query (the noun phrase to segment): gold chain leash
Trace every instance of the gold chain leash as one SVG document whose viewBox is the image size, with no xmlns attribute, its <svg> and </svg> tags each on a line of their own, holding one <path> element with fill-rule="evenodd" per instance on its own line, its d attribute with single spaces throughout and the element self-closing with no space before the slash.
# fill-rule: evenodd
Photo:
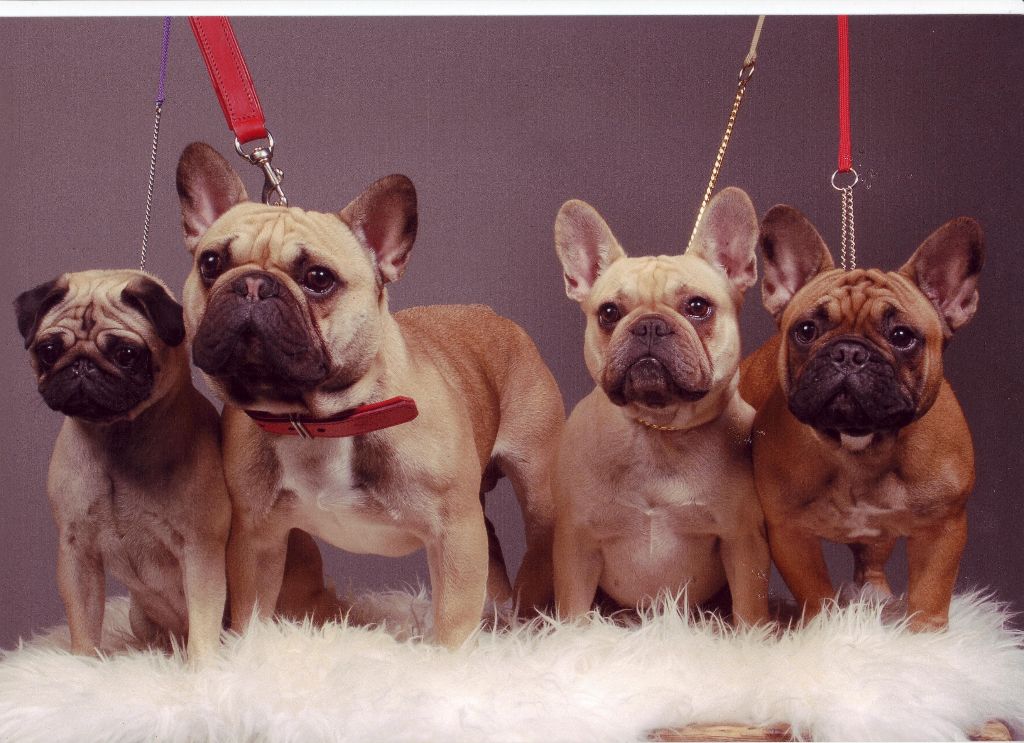
<svg viewBox="0 0 1024 743">
<path fill-rule="evenodd" d="M 758 17 L 750 48 L 739 73 L 736 93 L 729 116 L 726 128 L 712 168 L 710 179 L 701 204 L 690 238 L 691 244 L 696 233 L 698 225 L 714 191 L 720 171 L 743 98 L 747 85 L 752 77 L 756 63 L 757 49 L 765 16 Z"/>
</svg>

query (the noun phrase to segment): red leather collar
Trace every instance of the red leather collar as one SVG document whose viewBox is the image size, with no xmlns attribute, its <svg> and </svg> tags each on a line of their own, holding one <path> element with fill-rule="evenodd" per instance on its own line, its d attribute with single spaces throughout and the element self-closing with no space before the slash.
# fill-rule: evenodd
<svg viewBox="0 0 1024 743">
<path fill-rule="evenodd" d="M 246 414 L 263 430 L 271 434 L 298 436 L 308 439 L 319 438 L 338 438 L 359 435 L 394 426 L 413 420 L 419 414 L 414 400 L 403 395 L 379 402 L 358 406 L 327 418 L 320 419 L 298 415 L 276 415 L 263 412 L 246 410 Z"/>
</svg>

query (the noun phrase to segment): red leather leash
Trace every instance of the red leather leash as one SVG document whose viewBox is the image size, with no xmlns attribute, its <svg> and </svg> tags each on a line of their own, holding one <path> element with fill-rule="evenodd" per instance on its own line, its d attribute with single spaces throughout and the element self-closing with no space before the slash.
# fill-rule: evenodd
<svg viewBox="0 0 1024 743">
<path fill-rule="evenodd" d="M 267 136 L 264 115 L 249 71 L 246 65 L 228 17 L 201 17 L 191 16 L 189 22 L 198 44 L 229 128 L 242 144 Z"/>
<path fill-rule="evenodd" d="M 189 22 L 206 65 L 228 126 L 235 135 L 235 148 L 239 155 L 263 170 L 264 175 L 263 202 L 287 206 L 287 200 L 281 188 L 282 172 L 271 165 L 275 141 L 266 127 L 265 118 L 253 82 L 228 17 L 203 17 L 191 16 Z M 242 144 L 265 138 L 269 143 L 257 147 L 248 154 L 242 149 Z"/>
<path fill-rule="evenodd" d="M 327 418 L 319 419 L 296 415 L 275 415 L 263 412 L 246 410 L 247 415 L 263 430 L 271 434 L 298 436 L 306 439 L 319 438 L 337 438 L 360 435 L 407 422 L 417 417 L 418 410 L 414 401 L 410 397 L 399 396 L 376 403 L 359 406 Z"/>
</svg>

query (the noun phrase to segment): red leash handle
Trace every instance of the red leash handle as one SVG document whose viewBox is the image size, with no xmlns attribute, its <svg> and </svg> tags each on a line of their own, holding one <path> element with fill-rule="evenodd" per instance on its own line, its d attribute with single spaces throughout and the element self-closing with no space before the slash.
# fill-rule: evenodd
<svg viewBox="0 0 1024 743">
<path fill-rule="evenodd" d="M 838 172 L 847 172 L 852 169 L 852 165 L 849 91 L 850 75 L 848 37 L 848 17 L 841 14 L 838 18 L 838 94 L 839 128 Z"/>
<path fill-rule="evenodd" d="M 201 17 L 191 16 L 189 20 L 228 125 L 240 143 L 268 137 L 264 116 L 251 75 L 246 65 L 228 17 Z"/>
</svg>

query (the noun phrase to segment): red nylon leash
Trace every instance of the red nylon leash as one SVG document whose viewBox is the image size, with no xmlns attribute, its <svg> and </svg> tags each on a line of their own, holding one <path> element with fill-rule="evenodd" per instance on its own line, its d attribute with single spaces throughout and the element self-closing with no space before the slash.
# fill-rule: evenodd
<svg viewBox="0 0 1024 743">
<path fill-rule="evenodd" d="M 850 74 L 848 28 L 848 16 L 838 16 L 838 95 L 839 129 L 838 172 L 849 172 L 852 168 L 850 113 Z"/>
<path fill-rule="evenodd" d="M 841 236 L 840 259 L 843 270 L 856 268 L 856 259 L 853 196 L 853 187 L 857 184 L 859 177 L 852 164 L 852 150 L 850 118 L 850 74 L 848 16 L 842 15 L 837 17 L 838 37 L 838 126 L 839 130 L 838 167 L 832 176 L 831 181 L 833 188 L 841 192 Z M 837 176 L 841 173 L 852 173 L 852 180 L 845 185 L 838 185 Z"/>
<path fill-rule="evenodd" d="M 235 148 L 239 155 L 263 170 L 265 179 L 263 194 L 264 203 L 270 204 L 276 195 L 278 205 L 288 205 L 280 184 L 284 173 L 271 165 L 275 141 L 266 127 L 265 119 L 250 72 L 245 62 L 229 19 L 225 17 L 201 17 L 191 16 L 189 21 L 229 128 L 235 135 Z M 242 148 L 242 144 L 265 138 L 269 144 L 258 146 L 247 155 Z"/>
</svg>

